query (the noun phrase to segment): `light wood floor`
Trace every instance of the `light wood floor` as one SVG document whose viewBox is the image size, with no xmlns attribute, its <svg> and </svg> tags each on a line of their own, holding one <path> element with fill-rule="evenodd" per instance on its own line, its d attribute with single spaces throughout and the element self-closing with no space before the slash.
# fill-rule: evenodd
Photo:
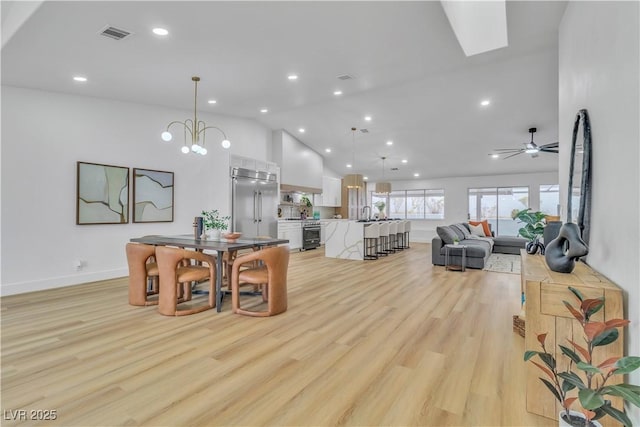
<svg viewBox="0 0 640 427">
<path fill-rule="evenodd" d="M 455 272 L 431 265 L 430 244 L 411 244 L 413 248 L 377 261 L 347 261 L 325 258 L 322 249 L 292 254 L 289 273 L 289 311 L 271 318 L 252 318 L 230 314 L 230 298 L 225 298 L 222 314 L 213 311 L 177 318 L 160 316 L 154 307 L 132 307 L 127 304 L 127 279 L 121 279 L 2 298 L 2 395 L 3 425 L 117 426 L 122 425 L 177 426 L 239 425 L 402 426 L 558 425 L 554 421 L 525 412 L 523 338 L 512 332 L 512 314 L 519 312 L 519 275 L 471 270 Z M 57 410 L 57 420 L 50 422 L 18 422 L 7 420 L 7 410 Z"/>
</svg>

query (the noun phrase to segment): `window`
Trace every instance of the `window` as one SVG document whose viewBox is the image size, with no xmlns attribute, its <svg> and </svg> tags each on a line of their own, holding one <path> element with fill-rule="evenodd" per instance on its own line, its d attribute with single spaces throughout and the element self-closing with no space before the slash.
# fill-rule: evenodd
<svg viewBox="0 0 640 427">
<path fill-rule="evenodd" d="M 385 203 L 384 213 L 390 218 L 415 219 L 444 219 L 444 189 L 429 189 L 427 190 L 409 190 L 393 191 L 389 195 L 377 194 L 371 191 L 371 204 L 374 209 L 372 213 L 379 213 L 375 207 L 377 202 L 381 202 Z"/>
<path fill-rule="evenodd" d="M 469 201 L 469 219 L 474 220 L 488 220 L 496 236 L 500 235 L 507 236 L 517 236 L 520 224 L 512 219 L 513 212 L 528 208 L 529 202 L 529 191 L 528 187 L 503 187 L 493 188 L 471 188 L 468 193 Z"/>
<path fill-rule="evenodd" d="M 559 185 L 540 185 L 539 193 L 540 197 L 540 211 L 548 215 L 558 215 L 559 195 Z"/>
</svg>

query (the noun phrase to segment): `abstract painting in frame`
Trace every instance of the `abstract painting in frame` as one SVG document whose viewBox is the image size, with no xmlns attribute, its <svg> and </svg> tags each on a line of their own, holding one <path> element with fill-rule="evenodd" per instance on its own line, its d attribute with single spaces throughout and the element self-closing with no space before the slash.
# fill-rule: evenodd
<svg viewBox="0 0 640 427">
<path fill-rule="evenodd" d="M 148 222 L 172 222 L 174 214 L 173 210 L 174 206 L 174 173 L 170 172 L 136 168 L 133 168 L 133 223 Z"/>
<path fill-rule="evenodd" d="M 128 212 L 129 204 L 129 167 L 124 167 L 83 162 L 77 162 L 77 175 L 76 220 L 77 225 L 100 224 L 123 224 L 129 222 Z"/>
</svg>

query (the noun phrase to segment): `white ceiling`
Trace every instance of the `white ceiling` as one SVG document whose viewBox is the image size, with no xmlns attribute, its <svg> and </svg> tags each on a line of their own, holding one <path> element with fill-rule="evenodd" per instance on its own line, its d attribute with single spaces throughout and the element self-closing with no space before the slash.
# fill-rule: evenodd
<svg viewBox="0 0 640 427">
<path fill-rule="evenodd" d="M 508 47 L 466 58 L 438 1 L 405 2 L 221 2 L 143 1 L 137 2 L 45 1 L 2 47 L 2 84 L 193 110 L 193 74 L 202 78 L 199 88 L 199 111 L 252 118 L 274 129 L 283 128 L 325 157 L 325 166 L 343 175 L 351 171 L 344 166 L 353 157 L 351 127 L 368 128 L 369 134 L 357 133 L 355 170 L 375 180 L 383 174 L 381 156 L 386 156 L 386 179 L 412 179 L 415 171 L 423 178 L 552 171 L 558 170 L 557 155 L 543 154 L 534 159 L 524 154 L 508 160 L 494 160 L 488 155 L 493 148 L 517 148 L 529 140 L 528 127 L 538 127 L 534 141 L 540 144 L 558 141 L 558 87 L 557 30 L 567 2 L 507 1 Z M 135 33 L 126 40 L 117 41 L 97 35 L 107 24 Z M 2 1 L 3 26 L 9 27 L 13 3 Z M 150 32 L 155 26 L 169 29 L 169 37 L 161 38 Z M 81 74 L 89 78 L 87 84 L 74 83 L 70 77 Z M 340 81 L 337 75 L 353 74 L 354 80 Z M 298 82 L 288 81 L 288 73 L 299 74 Z M 489 107 L 479 106 L 484 98 L 492 100 Z M 344 92 L 339 98 L 332 94 L 337 88 Z M 373 116 L 372 122 L 364 122 L 365 114 Z M 211 97 L 219 102 L 215 105 L 206 104 Z M 258 112 L 263 107 L 270 109 L 266 115 Z M 297 132 L 300 127 L 307 129 L 303 136 Z M 167 124 L 158 122 L 159 132 Z M 392 148 L 384 142 L 394 140 Z"/>
</svg>

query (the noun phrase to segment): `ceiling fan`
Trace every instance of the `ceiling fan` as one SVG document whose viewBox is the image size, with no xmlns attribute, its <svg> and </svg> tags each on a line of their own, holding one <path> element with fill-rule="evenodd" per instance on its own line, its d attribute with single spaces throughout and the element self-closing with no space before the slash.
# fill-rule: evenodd
<svg viewBox="0 0 640 427">
<path fill-rule="evenodd" d="M 541 145 L 537 145 L 533 140 L 533 135 L 538 129 L 534 127 L 529 129 L 529 133 L 531 134 L 531 141 L 528 143 L 524 143 L 524 148 L 514 149 L 494 149 L 495 152 L 494 157 L 502 155 L 506 155 L 505 159 L 518 155 L 523 153 L 530 154 L 532 158 L 538 157 L 538 153 L 542 152 L 551 153 L 558 153 L 559 142 L 557 142 Z"/>
</svg>

